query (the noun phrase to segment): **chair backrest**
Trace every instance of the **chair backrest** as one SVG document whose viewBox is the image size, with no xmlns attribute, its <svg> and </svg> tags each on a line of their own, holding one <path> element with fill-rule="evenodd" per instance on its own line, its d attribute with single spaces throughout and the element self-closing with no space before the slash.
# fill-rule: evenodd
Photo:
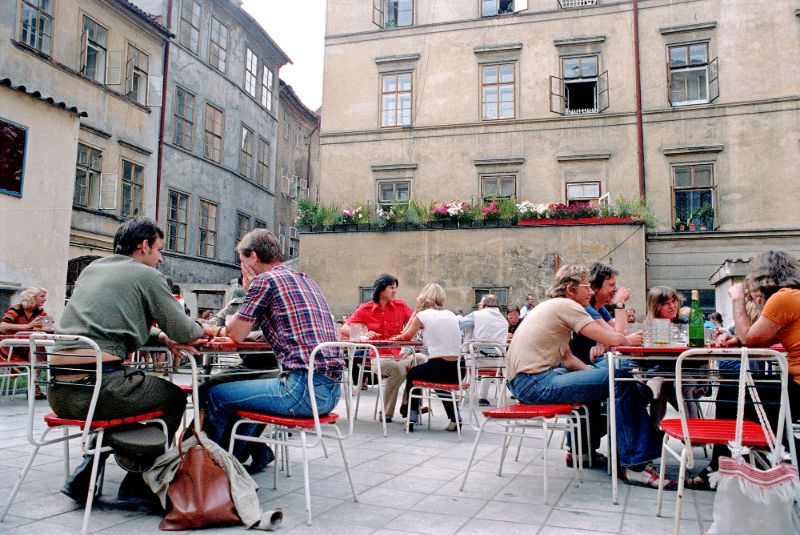
<svg viewBox="0 0 800 535">
<path fill-rule="evenodd" d="M 9 347 L 21 347 L 25 346 L 29 347 L 28 355 L 29 361 L 27 366 L 30 372 L 27 388 L 28 392 L 28 421 L 27 428 L 28 438 L 31 443 L 35 443 L 34 431 L 35 421 L 35 405 L 36 371 L 42 369 L 45 365 L 37 361 L 37 356 L 42 354 L 42 347 L 48 355 L 58 354 L 52 348 L 58 344 L 67 342 L 77 348 L 90 350 L 91 354 L 82 357 L 95 364 L 95 373 L 97 378 L 93 387 L 93 392 L 88 412 L 84 419 L 85 423 L 82 434 L 82 443 L 88 444 L 90 429 L 98 399 L 102 380 L 102 352 L 96 343 L 91 339 L 81 336 L 52 334 L 41 332 L 29 333 L 28 339 L 8 339 L 0 341 L 0 346 Z M 83 369 L 79 371 L 87 374 L 87 370 Z M 65 369 L 70 367 L 66 364 Z"/>
<path fill-rule="evenodd" d="M 378 361 L 380 356 L 377 348 L 373 345 L 366 343 L 344 342 L 325 342 L 317 345 L 309 356 L 307 377 L 310 402 L 315 423 L 315 432 L 319 441 L 323 438 L 319 419 L 320 415 L 318 409 L 315 394 L 315 390 L 313 378 L 317 356 L 324 350 L 334 349 L 340 352 L 339 356 L 347 360 L 347 366 L 345 370 L 342 370 L 342 379 L 339 386 L 344 385 L 344 393 L 347 405 L 350 406 L 352 391 L 349 384 L 349 379 L 352 375 L 354 357 L 358 355 L 367 358 L 373 357 Z"/>
<path fill-rule="evenodd" d="M 687 439 L 689 455 L 692 455 L 691 440 L 688 430 L 686 410 L 683 392 L 684 382 L 684 364 L 688 361 L 707 361 L 711 363 L 722 361 L 738 361 L 739 367 L 735 380 L 730 374 L 719 378 L 719 382 L 736 383 L 738 388 L 735 447 L 741 445 L 745 401 L 748 391 L 757 411 L 771 450 L 773 464 L 783 459 L 783 433 L 791 434 L 789 405 L 787 395 L 788 367 L 785 354 L 771 349 L 753 348 L 712 348 L 710 349 L 691 349 L 681 353 L 676 362 L 676 379 L 675 388 L 683 435 Z M 758 379 L 759 384 L 774 384 L 780 388 L 780 400 L 778 417 L 774 434 L 765 415 L 752 378 L 750 363 L 764 362 L 772 366 L 771 378 Z M 790 439 L 793 460 L 795 456 L 793 444 Z"/>
</svg>

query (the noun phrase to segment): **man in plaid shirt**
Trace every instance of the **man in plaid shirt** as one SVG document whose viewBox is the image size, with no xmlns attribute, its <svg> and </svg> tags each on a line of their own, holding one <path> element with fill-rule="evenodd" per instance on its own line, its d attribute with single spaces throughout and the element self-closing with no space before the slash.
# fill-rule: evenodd
<svg viewBox="0 0 800 535">
<path fill-rule="evenodd" d="M 306 275 L 284 265 L 280 246 L 274 235 L 266 229 L 256 229 L 243 236 L 236 249 L 240 258 L 246 296 L 230 324 L 218 334 L 240 342 L 252 331 L 258 327 L 269 342 L 284 373 L 279 378 L 239 381 L 216 385 L 208 391 L 206 430 L 208 436 L 222 446 L 227 447 L 237 411 L 246 410 L 290 417 L 313 417 L 309 396 L 307 374 L 309 357 L 317 344 L 337 341 L 336 328 L 327 303 L 318 285 Z M 319 415 L 330 413 L 338 402 L 340 395 L 339 381 L 347 364 L 336 349 L 320 352 L 314 359 L 314 388 Z M 271 460 L 264 450 L 249 448 L 254 459 L 249 468 L 251 472 L 259 471 Z M 243 462 L 247 454 L 246 443 L 239 442 L 234 453 Z M 246 430 L 243 425 L 239 432 L 252 435 L 259 433 L 256 426 Z"/>
</svg>

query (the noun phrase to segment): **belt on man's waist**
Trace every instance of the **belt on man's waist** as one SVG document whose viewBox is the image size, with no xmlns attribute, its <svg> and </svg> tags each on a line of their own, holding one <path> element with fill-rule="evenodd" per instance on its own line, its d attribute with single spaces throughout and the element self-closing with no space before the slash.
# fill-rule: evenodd
<svg viewBox="0 0 800 535">
<path fill-rule="evenodd" d="M 53 365 L 50 368 L 51 376 L 55 377 L 67 375 L 78 375 L 85 372 L 85 375 L 91 375 L 91 373 L 96 371 L 96 363 L 75 363 L 77 364 Z M 102 361 L 102 373 L 106 374 L 123 370 L 122 360 L 116 360 L 112 361 Z"/>
</svg>

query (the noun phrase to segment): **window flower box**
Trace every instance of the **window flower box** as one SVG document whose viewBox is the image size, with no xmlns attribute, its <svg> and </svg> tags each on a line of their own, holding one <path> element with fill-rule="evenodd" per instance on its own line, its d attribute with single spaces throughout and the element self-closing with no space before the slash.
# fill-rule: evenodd
<svg viewBox="0 0 800 535">
<path fill-rule="evenodd" d="M 627 216 L 606 216 L 604 217 L 574 218 L 553 218 L 519 219 L 516 225 L 523 226 L 542 226 L 565 225 L 585 225 L 608 224 L 620 224 L 631 223 L 636 221 L 633 217 Z"/>
</svg>

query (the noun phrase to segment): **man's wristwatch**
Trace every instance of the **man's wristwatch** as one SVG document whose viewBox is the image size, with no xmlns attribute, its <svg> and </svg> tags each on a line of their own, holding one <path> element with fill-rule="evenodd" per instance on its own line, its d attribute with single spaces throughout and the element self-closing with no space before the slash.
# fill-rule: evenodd
<svg viewBox="0 0 800 535">
<path fill-rule="evenodd" d="M 606 305 L 607 308 L 614 309 L 625 309 L 626 307 L 625 303 L 620 302 L 618 303 L 613 303 Z"/>
</svg>

